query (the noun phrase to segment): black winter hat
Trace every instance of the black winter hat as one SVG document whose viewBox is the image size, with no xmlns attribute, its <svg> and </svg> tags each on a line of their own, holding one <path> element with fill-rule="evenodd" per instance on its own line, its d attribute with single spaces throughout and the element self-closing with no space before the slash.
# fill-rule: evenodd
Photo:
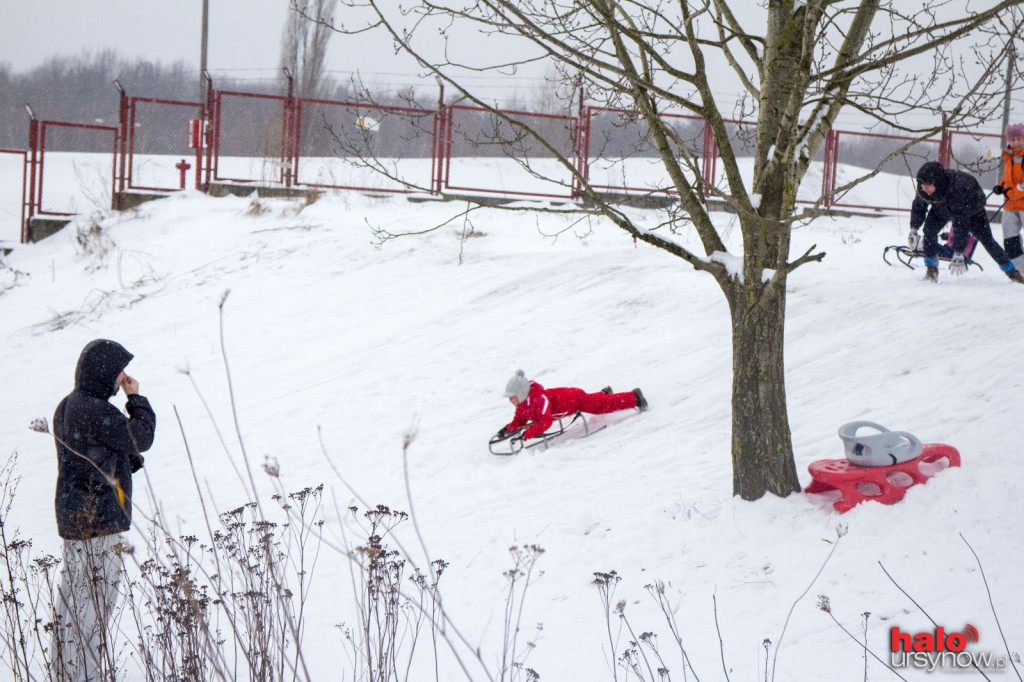
<svg viewBox="0 0 1024 682">
<path fill-rule="evenodd" d="M 949 182 L 948 176 L 946 170 L 940 163 L 934 161 L 923 164 L 917 173 L 917 180 L 919 185 L 924 184 L 934 185 L 936 187 L 935 196 L 939 197 L 944 196 Z"/>
</svg>

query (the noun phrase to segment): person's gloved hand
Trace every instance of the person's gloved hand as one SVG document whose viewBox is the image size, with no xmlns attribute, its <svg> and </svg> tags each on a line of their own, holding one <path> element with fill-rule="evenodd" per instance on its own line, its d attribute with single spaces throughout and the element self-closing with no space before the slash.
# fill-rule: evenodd
<svg viewBox="0 0 1024 682">
<path fill-rule="evenodd" d="M 908 247 L 913 250 L 916 250 L 917 248 L 919 237 L 919 233 L 916 228 L 912 228 L 909 234 L 908 239 Z"/>
<path fill-rule="evenodd" d="M 1000 184 L 997 184 L 993 189 L 993 193 L 994 193 L 998 195 L 1004 195 L 1007 191 L 1005 187 Z"/>
<path fill-rule="evenodd" d="M 949 271 L 951 275 L 958 276 L 965 274 L 967 270 L 963 253 L 956 252 L 950 260 Z"/>
</svg>

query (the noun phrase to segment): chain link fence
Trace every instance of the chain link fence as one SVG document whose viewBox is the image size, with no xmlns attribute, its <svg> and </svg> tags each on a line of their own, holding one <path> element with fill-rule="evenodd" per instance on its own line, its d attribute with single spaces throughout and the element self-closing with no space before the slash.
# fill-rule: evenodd
<svg viewBox="0 0 1024 682">
<path fill-rule="evenodd" d="M 33 138 L 28 160 L 28 210 L 30 215 L 48 215 L 63 216 L 89 212 L 109 210 L 112 204 L 118 134 L 118 129 L 112 126 L 46 121 L 32 121 Z"/>
<path fill-rule="evenodd" d="M 0 149 L 0 242 L 18 243 L 24 240 L 23 232 L 26 216 L 26 208 L 25 204 L 27 176 L 27 152 L 23 150 Z"/>
<path fill-rule="evenodd" d="M 673 195 L 677 190 L 661 161 L 648 126 L 638 112 L 607 107 L 583 106 L 578 116 L 507 110 L 493 111 L 463 104 L 399 106 L 210 89 L 208 109 L 199 103 L 123 96 L 119 126 L 31 120 L 28 151 L 0 150 L 0 241 L 25 238 L 24 222 L 36 215 L 69 215 L 112 207 L 115 193 L 138 191 L 165 193 L 189 187 L 206 190 L 212 182 L 246 187 L 344 189 L 364 191 L 578 199 L 582 180 L 605 195 Z M 812 160 L 798 192 L 798 202 L 859 211 L 908 211 L 916 189 L 914 175 L 922 163 L 934 159 L 977 176 L 986 191 L 1001 179 L 1001 136 L 953 130 L 938 138 L 919 141 L 907 136 L 834 130 Z M 690 185 L 708 196 L 729 192 L 716 142 L 705 119 L 687 114 L 662 113 L 670 127 L 669 152 L 681 162 Z M 729 138 L 742 174 L 752 175 L 756 126 L 746 121 L 726 121 Z M 991 197 L 989 207 L 999 207 L 999 197 Z"/>
<path fill-rule="evenodd" d="M 437 159 L 438 112 L 424 109 L 300 98 L 297 102 L 296 131 L 295 184 L 308 187 L 390 192 L 429 192 L 434 191 Z"/>
<path fill-rule="evenodd" d="M 443 189 L 456 192 L 558 198 L 573 198 L 576 194 L 576 182 L 573 172 L 578 166 L 577 159 L 578 141 L 577 134 L 578 118 L 563 115 L 510 111 L 492 112 L 482 108 L 460 105 L 447 107 L 443 132 L 441 177 Z M 570 167 L 559 160 L 559 156 L 570 161 Z"/>
<path fill-rule="evenodd" d="M 290 185 L 292 165 L 290 143 L 292 114 L 290 98 L 284 96 L 226 91 L 214 91 L 212 101 L 212 177 L 214 181 L 228 183 Z"/>
<path fill-rule="evenodd" d="M 1002 180 L 1003 172 L 1002 152 L 1004 143 L 1003 136 L 959 131 L 950 131 L 950 159 L 947 166 L 968 172 L 978 178 L 987 195 Z M 989 206 L 997 208 L 1003 203 L 1003 196 L 989 194 Z"/>
<path fill-rule="evenodd" d="M 202 126 L 203 110 L 201 104 L 179 101 L 133 97 L 128 99 L 124 107 L 127 117 L 122 144 L 123 152 L 122 175 L 118 180 L 118 191 L 137 190 L 167 192 L 191 187 L 200 188 L 201 152 L 205 145 L 205 136 Z"/>
<path fill-rule="evenodd" d="M 663 165 L 647 124 L 636 111 L 615 108 L 587 107 L 584 113 L 583 141 L 581 155 L 585 160 L 586 177 L 592 187 L 602 192 L 627 194 L 674 193 L 675 187 Z M 704 163 L 709 158 L 706 153 L 706 120 L 695 116 L 663 114 L 673 134 L 669 142 L 674 157 L 680 160 L 686 171 L 688 181 L 695 187 L 704 176 Z"/>
</svg>

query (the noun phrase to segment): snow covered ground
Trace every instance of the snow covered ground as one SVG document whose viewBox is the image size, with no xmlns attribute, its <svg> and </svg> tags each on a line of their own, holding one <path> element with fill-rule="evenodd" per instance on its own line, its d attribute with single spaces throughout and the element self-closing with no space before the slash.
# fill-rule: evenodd
<svg viewBox="0 0 1024 682">
<path fill-rule="evenodd" d="M 415 512 L 429 556 L 450 562 L 440 584 L 453 619 L 494 668 L 499 660 L 510 545 L 536 544 L 544 548 L 522 617 L 523 639 L 536 643 L 525 663 L 545 680 L 616 680 L 594 572 L 617 572 L 615 593 L 636 631 L 655 631 L 674 679 L 786 680 L 864 680 L 865 652 L 816 603 L 828 595 L 834 618 L 863 641 L 881 658 L 889 662 L 890 629 L 931 633 L 934 626 L 886 572 L 948 633 L 975 626 L 980 638 L 967 651 L 1007 656 L 986 589 L 991 595 L 1010 651 L 1024 643 L 1018 489 L 1023 451 L 1017 429 L 1023 382 L 1024 287 L 1010 284 L 986 254 L 978 257 L 985 269 L 930 285 L 915 271 L 882 263 L 883 246 L 906 242 L 906 215 L 821 219 L 794 232 L 794 255 L 816 244 L 828 257 L 798 270 L 790 280 L 786 356 L 790 417 L 801 483 L 809 484 L 808 463 L 844 456 L 837 428 L 863 418 L 958 448 L 964 461 L 890 506 L 868 502 L 840 516 L 821 495 L 744 502 L 732 497 L 729 444 L 730 332 L 726 303 L 710 278 L 627 236 L 602 219 L 486 209 L 458 218 L 464 204 L 337 194 L 308 205 L 292 200 L 218 199 L 188 192 L 104 218 L 88 240 L 75 238 L 91 224 L 84 218 L 44 242 L 16 247 L 5 262 L 25 275 L 0 296 L 0 333 L 6 352 L 0 378 L 7 399 L 0 423 L 0 444 L 19 456 L 20 489 L 6 523 L 20 528 L 39 554 L 59 551 L 52 506 L 55 466 L 52 439 L 27 429 L 71 389 L 78 351 L 93 337 L 117 339 L 136 355 L 129 368 L 158 412 L 157 438 L 137 489 L 143 511 L 158 505 L 182 533 L 205 534 L 182 432 L 217 511 L 232 509 L 248 500 L 221 347 L 218 306 L 224 295 L 223 334 L 239 425 L 264 503 L 276 488 L 257 466 L 267 457 L 277 458 L 285 491 L 325 483 L 324 533 L 338 542 L 352 496 L 331 466 L 368 502 Z M 512 416 L 502 388 L 517 367 L 546 386 L 643 388 L 652 409 L 593 418 L 601 433 L 503 459 L 487 453 L 487 439 Z M 337 624 L 354 618 L 348 562 L 325 548 L 316 567 L 306 643 L 315 679 L 340 679 L 346 658 Z M 663 580 L 693 669 L 685 674 L 668 626 L 644 586 Z M 438 230 L 377 245 L 372 228 L 415 233 L 453 219 Z M 733 215 L 717 214 L 731 251 L 741 252 L 740 235 Z M 868 656 L 867 679 L 900 679 Z M 414 429 L 408 456 L 408 500 L 401 442 Z M 903 679 L 936 679 L 921 670 L 900 667 Z M 630 638 L 613 622 L 616 655 Z M 410 526 L 401 539 L 425 560 Z M 425 658 L 410 679 L 433 679 Z M 653 227 L 661 215 L 637 210 L 637 219 Z M 695 247 L 696 236 L 685 232 L 678 239 Z M 448 667 L 440 679 L 460 679 Z"/>
</svg>

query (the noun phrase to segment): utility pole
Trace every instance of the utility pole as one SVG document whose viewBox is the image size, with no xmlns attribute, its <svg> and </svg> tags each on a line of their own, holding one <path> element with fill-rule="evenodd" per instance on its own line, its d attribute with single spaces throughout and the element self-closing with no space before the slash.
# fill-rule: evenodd
<svg viewBox="0 0 1024 682">
<path fill-rule="evenodd" d="M 199 75 L 199 100 L 206 108 L 206 90 L 204 82 L 207 66 L 208 25 L 208 14 L 209 0 L 202 0 L 201 37 Z"/>
<path fill-rule="evenodd" d="M 1015 60 L 1015 49 L 1012 36 L 1007 43 L 1007 65 L 1005 86 L 1002 125 L 1002 129 L 999 136 L 1003 136 L 1006 129 L 1009 124 L 1010 108 L 1011 89 Z"/>
</svg>

